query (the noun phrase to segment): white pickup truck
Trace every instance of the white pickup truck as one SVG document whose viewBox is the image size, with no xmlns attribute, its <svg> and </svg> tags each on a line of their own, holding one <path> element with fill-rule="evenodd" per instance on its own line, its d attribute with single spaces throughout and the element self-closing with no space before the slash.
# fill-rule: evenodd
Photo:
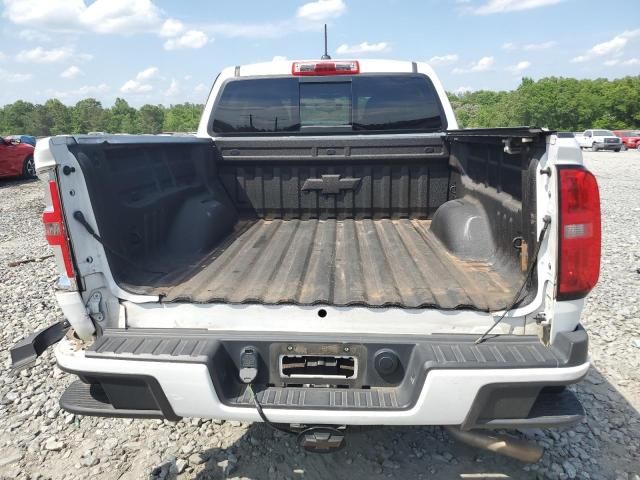
<svg viewBox="0 0 640 480">
<path fill-rule="evenodd" d="M 46 237 L 54 249 L 60 272 L 55 294 L 66 318 L 20 342 L 12 351 L 15 367 L 24 367 L 52 343 L 59 368 L 78 378 L 61 397 L 61 407 L 76 414 L 124 417 L 198 417 L 267 422 L 286 431 L 301 431 L 299 444 L 312 451 L 330 451 L 342 445 L 345 425 L 441 425 L 482 447 L 490 437 L 469 430 L 563 425 L 580 420 L 584 413 L 574 394 L 562 387 L 580 381 L 588 372 L 587 336 L 579 321 L 585 298 L 598 280 L 600 257 L 600 205 L 596 179 L 585 167 L 575 142 L 538 128 L 460 130 L 440 81 L 428 64 L 403 61 L 288 61 L 229 67 L 217 77 L 203 113 L 197 138 L 161 136 L 57 136 L 39 141 L 35 154 L 38 174 L 44 181 L 47 205 L 43 218 Z"/>
<path fill-rule="evenodd" d="M 623 147 L 622 140 L 611 131 L 605 130 L 590 129 L 580 134 L 576 134 L 575 138 L 581 149 L 588 148 L 592 151 L 607 150 L 612 150 L 618 153 Z"/>
</svg>

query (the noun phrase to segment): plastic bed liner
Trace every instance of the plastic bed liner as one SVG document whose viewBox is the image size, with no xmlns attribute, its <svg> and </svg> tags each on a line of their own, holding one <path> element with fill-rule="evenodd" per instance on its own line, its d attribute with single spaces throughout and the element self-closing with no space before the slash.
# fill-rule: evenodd
<svg viewBox="0 0 640 480">
<path fill-rule="evenodd" d="M 302 220 L 256 220 L 239 229 L 191 272 L 189 278 L 169 288 L 154 290 L 164 296 L 163 301 L 171 301 L 315 305 L 322 304 L 341 306 L 359 305 L 376 307 L 391 306 L 410 308 L 438 307 L 443 309 L 472 308 L 479 310 L 500 310 L 509 303 L 520 283 L 487 262 L 464 261 L 450 254 L 429 229 L 430 220 L 400 219 L 325 220 L 306 219 Z"/>
</svg>

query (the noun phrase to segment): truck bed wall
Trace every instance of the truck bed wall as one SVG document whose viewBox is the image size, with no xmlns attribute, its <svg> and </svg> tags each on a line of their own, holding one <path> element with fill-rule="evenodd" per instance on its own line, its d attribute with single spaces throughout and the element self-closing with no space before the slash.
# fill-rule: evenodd
<svg viewBox="0 0 640 480">
<path fill-rule="evenodd" d="M 446 158 L 423 161 L 377 161 L 363 165 L 362 162 L 346 162 L 339 165 L 317 161 L 288 162 L 284 164 L 246 163 L 237 163 L 226 161 L 220 166 L 220 180 L 241 216 L 269 219 L 288 219 L 411 218 L 431 218 L 439 206 L 447 201 L 450 169 Z M 344 190 L 338 194 L 325 194 L 320 190 L 301 190 L 308 180 L 319 180 L 328 175 L 337 175 L 341 179 L 356 179 L 357 183 L 354 189 Z"/>
</svg>

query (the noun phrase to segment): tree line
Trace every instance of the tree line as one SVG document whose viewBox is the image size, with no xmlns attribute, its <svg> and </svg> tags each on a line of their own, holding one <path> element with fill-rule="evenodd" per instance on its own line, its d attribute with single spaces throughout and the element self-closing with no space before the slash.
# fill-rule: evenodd
<svg viewBox="0 0 640 480">
<path fill-rule="evenodd" d="M 91 132 L 124 133 L 136 134 L 141 133 L 155 134 L 163 132 L 187 132 L 197 130 L 203 105 L 187 103 L 168 106 L 146 104 L 137 109 L 129 105 L 125 99 L 117 98 L 112 108 L 104 108 L 99 100 L 91 98 L 81 100 L 72 106 L 67 106 L 57 99 L 49 99 L 43 104 L 34 104 L 20 100 L 0 108 L 0 135 L 19 134 L 27 134 L 37 136 L 44 136 L 64 134 L 79 134 Z"/>
<path fill-rule="evenodd" d="M 546 127 L 559 130 L 582 131 L 591 128 L 622 129 L 640 129 L 640 76 L 630 76 L 614 80 L 601 79 L 585 80 L 557 77 L 548 77 L 535 81 L 530 78 L 523 78 L 521 84 L 513 91 L 477 91 L 459 94 L 448 94 L 461 127 L 474 128 L 528 125 Z M 112 108 L 104 108 L 100 101 L 89 97 L 69 107 L 57 99 L 49 99 L 43 104 L 34 104 L 20 100 L 0 108 L 0 135 L 17 134 L 27 134 L 38 136 L 85 133 L 96 131 L 112 133 L 140 133 L 181 132 L 196 131 L 203 105 L 187 103 L 165 107 L 161 105 L 144 105 L 138 109 L 131 106 L 123 98 L 117 98 Z"/>
<path fill-rule="evenodd" d="M 449 93 L 449 97 L 461 127 L 470 128 L 485 128 L 505 126 L 539 126 L 561 131 L 582 131 L 592 128 L 619 130 L 640 128 L 640 76 L 630 76 L 613 80 L 601 79 L 585 80 L 557 77 L 548 77 L 535 81 L 530 78 L 523 78 L 520 85 L 514 91 L 476 91 L 457 95 Z"/>
</svg>

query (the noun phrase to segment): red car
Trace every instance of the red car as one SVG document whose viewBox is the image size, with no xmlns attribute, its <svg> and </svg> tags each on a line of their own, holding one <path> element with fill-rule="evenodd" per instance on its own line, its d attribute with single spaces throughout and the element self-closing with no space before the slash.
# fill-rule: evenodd
<svg viewBox="0 0 640 480">
<path fill-rule="evenodd" d="M 34 160 L 34 146 L 14 140 L 0 137 L 0 178 L 7 177 L 16 177 L 21 176 L 25 178 L 32 178 L 36 176 Z"/>
<path fill-rule="evenodd" d="M 628 149 L 636 149 L 640 150 L 640 131 L 624 130 L 620 130 L 612 132 L 619 137 L 624 145 Z"/>
</svg>

